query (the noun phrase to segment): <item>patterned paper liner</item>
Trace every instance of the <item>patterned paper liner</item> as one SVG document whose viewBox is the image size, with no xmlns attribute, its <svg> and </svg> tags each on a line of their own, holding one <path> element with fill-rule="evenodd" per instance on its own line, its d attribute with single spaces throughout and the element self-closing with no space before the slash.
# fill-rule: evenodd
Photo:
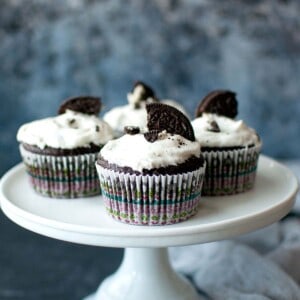
<svg viewBox="0 0 300 300">
<path fill-rule="evenodd" d="M 24 147 L 20 146 L 20 152 L 32 185 L 36 192 L 44 196 L 55 198 L 73 198 L 86 197 L 100 194 L 99 180 L 95 166 L 95 162 L 97 159 L 97 153 L 93 153 L 69 156 L 55 156 L 38 154 L 25 150 Z"/>
<path fill-rule="evenodd" d="M 223 150 L 207 152 L 203 151 L 202 153 L 207 164 L 206 169 L 202 192 L 203 196 L 215 196 L 230 195 L 244 192 L 253 188 L 255 181 L 257 166 L 261 145 L 258 145 L 253 147 L 228 151 Z"/>
<path fill-rule="evenodd" d="M 106 169 L 96 164 L 97 170 L 99 175 L 102 193 L 107 212 L 113 218 L 122 222 L 135 225 L 164 225 L 177 223 L 185 220 L 196 214 L 201 194 L 201 189 L 204 176 L 205 166 L 195 171 L 174 175 L 133 175 Z"/>
</svg>

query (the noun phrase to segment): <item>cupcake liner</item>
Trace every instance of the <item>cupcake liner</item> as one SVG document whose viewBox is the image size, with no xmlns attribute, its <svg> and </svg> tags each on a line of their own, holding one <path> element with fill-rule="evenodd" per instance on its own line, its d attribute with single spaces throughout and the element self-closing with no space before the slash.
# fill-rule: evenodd
<svg viewBox="0 0 300 300">
<path fill-rule="evenodd" d="M 36 192 L 44 196 L 56 198 L 73 198 L 86 197 L 100 194 L 99 180 L 97 174 L 95 163 L 98 153 L 92 153 L 70 156 L 55 156 L 38 154 L 28 151 L 20 144 L 20 152 L 32 185 Z"/>
<path fill-rule="evenodd" d="M 181 174 L 171 175 L 144 175 L 128 174 L 107 169 L 96 164 L 97 170 L 99 175 L 102 193 L 106 209 L 109 215 L 115 219 L 125 223 L 137 225 L 164 225 L 177 223 L 185 220 L 194 215 L 197 211 L 200 198 L 205 166 L 195 171 Z"/>
<path fill-rule="evenodd" d="M 206 162 L 206 169 L 202 192 L 203 196 L 216 196 L 236 194 L 244 192 L 253 188 L 255 181 L 257 166 L 261 145 L 258 145 L 253 147 L 228 151 L 224 150 L 207 152 L 203 151 L 202 153 Z"/>
</svg>

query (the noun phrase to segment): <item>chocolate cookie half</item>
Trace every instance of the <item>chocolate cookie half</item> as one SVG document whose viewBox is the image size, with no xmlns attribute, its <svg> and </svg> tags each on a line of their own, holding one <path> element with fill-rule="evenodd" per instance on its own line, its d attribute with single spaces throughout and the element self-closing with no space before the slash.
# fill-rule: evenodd
<svg viewBox="0 0 300 300">
<path fill-rule="evenodd" d="M 101 105 L 101 100 L 99 97 L 87 96 L 79 96 L 77 97 L 69 98 L 62 103 L 58 111 L 58 114 L 63 114 L 68 109 L 74 111 L 79 112 L 90 115 L 97 115 L 100 113 L 102 104 Z"/>
<path fill-rule="evenodd" d="M 165 104 L 159 103 L 150 103 L 146 105 L 147 115 L 147 126 L 150 131 L 161 131 L 165 130 L 169 133 L 176 134 L 180 135 L 191 141 L 195 141 L 194 131 L 190 122 L 186 116 L 181 112 L 177 109 L 171 106 Z"/>
<path fill-rule="evenodd" d="M 225 116 L 231 118 L 235 118 L 238 112 L 238 104 L 236 99 L 236 95 L 234 92 L 227 90 L 215 90 L 206 95 L 200 103 L 196 111 L 196 117 L 200 117 L 204 113 L 213 113 L 219 115 Z"/>
<path fill-rule="evenodd" d="M 134 92 L 135 88 L 139 86 L 141 86 L 143 87 L 142 91 L 140 95 L 140 101 L 145 101 L 150 98 L 155 99 L 156 99 L 155 93 L 153 89 L 148 85 L 146 84 L 142 81 L 136 81 L 133 87 L 132 92 Z"/>
</svg>

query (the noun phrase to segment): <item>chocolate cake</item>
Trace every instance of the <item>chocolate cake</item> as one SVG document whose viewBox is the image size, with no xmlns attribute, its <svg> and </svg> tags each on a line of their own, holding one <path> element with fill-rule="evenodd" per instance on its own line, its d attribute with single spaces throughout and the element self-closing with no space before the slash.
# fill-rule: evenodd
<svg viewBox="0 0 300 300">
<path fill-rule="evenodd" d="M 195 139 L 192 126 L 184 114 L 172 107 L 161 103 L 150 103 L 146 104 L 148 132 L 131 131 L 117 139 L 109 142 L 102 148 L 96 164 L 107 211 L 115 219 L 129 224 L 142 225 L 160 225 L 171 224 L 183 221 L 189 218 L 197 212 L 205 166 L 199 144 Z"/>
<path fill-rule="evenodd" d="M 207 165 L 203 187 L 203 195 L 211 196 L 228 195 L 244 192 L 254 187 L 256 171 L 261 145 L 261 141 L 255 130 L 249 127 L 241 120 L 234 120 L 238 113 L 238 103 L 236 99 L 236 93 L 226 90 L 217 90 L 211 92 L 200 102 L 196 111 L 196 119 L 191 122 L 193 126 L 196 138 L 201 145 L 202 152 Z"/>
<path fill-rule="evenodd" d="M 101 101 L 99 97 L 81 96 L 68 99 L 60 107 L 58 116 L 48 118 L 35 121 L 22 125 L 18 131 L 17 139 L 20 143 L 20 151 L 28 174 L 32 185 L 36 192 L 44 196 L 59 198 L 75 198 L 95 195 L 100 193 L 100 187 L 95 165 L 98 153 L 102 146 L 109 140 L 113 138 L 113 134 L 112 130 L 108 124 L 97 117 L 101 107 Z"/>
</svg>

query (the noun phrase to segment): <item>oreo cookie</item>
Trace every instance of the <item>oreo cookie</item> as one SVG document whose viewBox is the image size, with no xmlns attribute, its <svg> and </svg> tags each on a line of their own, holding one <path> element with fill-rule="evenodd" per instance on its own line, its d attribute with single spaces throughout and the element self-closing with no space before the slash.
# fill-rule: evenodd
<svg viewBox="0 0 300 300">
<path fill-rule="evenodd" d="M 196 111 L 196 117 L 200 117 L 204 113 L 212 113 L 230 118 L 235 118 L 238 112 L 238 104 L 236 99 L 236 95 L 234 92 L 227 90 L 215 90 L 206 95 L 200 103 Z"/>
<path fill-rule="evenodd" d="M 141 93 L 140 101 L 145 101 L 149 98 L 157 99 L 156 98 L 155 93 L 152 88 L 148 85 L 141 81 L 136 81 L 133 88 L 132 93 L 133 93 L 136 87 L 141 86 L 143 87 L 143 93 Z"/>
<path fill-rule="evenodd" d="M 154 130 L 160 132 L 166 130 L 168 133 L 180 135 L 191 141 L 195 141 L 194 131 L 190 122 L 186 116 L 181 112 L 177 109 L 171 106 L 165 104 L 159 103 L 150 103 L 146 105 L 147 115 L 147 126 L 150 132 Z"/>
<path fill-rule="evenodd" d="M 99 97 L 87 96 L 79 96 L 77 97 L 73 97 L 66 100 L 62 103 L 58 111 L 58 114 L 64 114 L 67 109 L 78 112 L 90 115 L 98 115 L 101 109 L 102 103 L 101 104 L 101 99 Z"/>
<path fill-rule="evenodd" d="M 133 135 L 140 133 L 140 128 L 136 126 L 125 126 L 124 129 L 124 131 L 126 134 Z"/>
</svg>

